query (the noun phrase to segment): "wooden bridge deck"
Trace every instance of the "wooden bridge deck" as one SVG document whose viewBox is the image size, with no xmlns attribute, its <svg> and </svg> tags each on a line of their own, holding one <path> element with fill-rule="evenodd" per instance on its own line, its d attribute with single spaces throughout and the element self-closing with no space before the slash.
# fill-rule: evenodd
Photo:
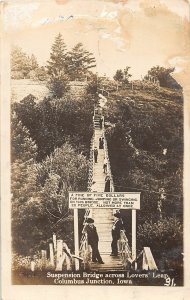
<svg viewBox="0 0 190 300">
<path fill-rule="evenodd" d="M 123 268 L 122 264 L 119 257 L 114 257 L 110 256 L 111 252 L 111 243 L 112 239 L 111 232 L 113 221 L 113 209 L 105 209 L 92 209 L 92 218 L 94 219 L 97 230 L 99 237 L 99 250 L 103 260 L 105 264 L 91 263 L 91 270 L 113 271 L 118 270 L 122 270 Z M 94 175 L 93 179 L 95 183 L 93 187 L 93 191 L 100 192 L 104 192 L 105 182 L 105 178 L 106 174 L 104 174 L 103 169 L 103 163 L 105 154 L 104 149 L 99 149 L 99 139 L 102 135 L 103 131 L 98 125 L 95 128 L 94 142 L 94 146 L 97 146 L 98 150 L 98 158 L 97 163 L 94 164 Z"/>
</svg>

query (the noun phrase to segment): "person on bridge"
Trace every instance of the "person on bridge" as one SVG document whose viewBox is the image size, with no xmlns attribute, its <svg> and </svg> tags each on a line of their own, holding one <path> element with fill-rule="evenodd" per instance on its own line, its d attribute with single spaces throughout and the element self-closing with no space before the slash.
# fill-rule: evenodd
<svg viewBox="0 0 190 300">
<path fill-rule="evenodd" d="M 105 180 L 105 187 L 104 191 L 106 192 L 110 192 L 110 176 L 108 175 L 106 175 Z"/>
<path fill-rule="evenodd" d="M 97 162 L 98 154 L 98 150 L 96 146 L 94 149 L 94 158 L 96 164 Z"/>
<path fill-rule="evenodd" d="M 117 242 L 120 238 L 120 230 L 124 229 L 123 228 L 123 222 L 121 216 L 122 215 L 118 212 L 117 211 L 114 215 L 116 219 L 113 224 L 112 229 L 112 240 L 111 247 L 112 249 L 111 256 L 118 256 L 118 249 Z"/>
<path fill-rule="evenodd" d="M 87 234 L 88 244 L 91 246 L 92 250 L 92 262 L 97 262 L 101 264 L 105 264 L 104 263 L 100 255 L 98 248 L 98 243 L 99 239 L 97 231 L 95 226 L 94 225 L 94 220 L 91 218 L 87 218 L 86 220 L 86 224 L 84 228 L 84 232 L 88 233 Z"/>
<path fill-rule="evenodd" d="M 108 162 L 107 157 L 104 157 L 103 169 L 104 171 L 102 172 L 107 173 L 107 164 Z"/>
<path fill-rule="evenodd" d="M 103 149 L 104 147 L 104 140 L 101 136 L 99 139 L 99 149 Z"/>
<path fill-rule="evenodd" d="M 101 117 L 99 120 L 100 129 L 102 129 L 102 127 L 103 119 Z"/>
</svg>

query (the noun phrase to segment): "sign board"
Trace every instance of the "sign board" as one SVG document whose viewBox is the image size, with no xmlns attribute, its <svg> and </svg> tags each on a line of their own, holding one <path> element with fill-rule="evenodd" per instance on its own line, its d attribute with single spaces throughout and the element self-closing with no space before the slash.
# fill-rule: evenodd
<svg viewBox="0 0 190 300">
<path fill-rule="evenodd" d="M 69 208 L 74 209 L 78 208 L 79 209 L 88 209 L 86 208 L 93 209 L 105 208 L 116 209 L 140 209 L 140 192 L 138 193 L 128 192 L 106 192 L 102 193 L 98 192 L 69 192 Z"/>
</svg>

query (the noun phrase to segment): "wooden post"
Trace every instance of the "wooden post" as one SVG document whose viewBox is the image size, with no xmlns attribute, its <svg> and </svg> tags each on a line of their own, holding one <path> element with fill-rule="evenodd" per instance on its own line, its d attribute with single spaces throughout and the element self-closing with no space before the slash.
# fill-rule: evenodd
<svg viewBox="0 0 190 300">
<path fill-rule="evenodd" d="M 132 209 L 132 256 L 133 262 L 136 258 L 136 210 L 134 209 Z M 137 266 L 135 262 L 135 270 Z"/>
<path fill-rule="evenodd" d="M 148 264 L 145 251 L 143 248 L 143 259 L 142 266 L 142 270 L 148 270 Z"/>
<path fill-rule="evenodd" d="M 31 262 L 31 270 L 34 274 L 35 268 L 35 261 L 33 259 Z"/>
<path fill-rule="evenodd" d="M 62 271 L 63 257 L 63 240 L 57 240 L 57 248 L 56 263 L 56 271 Z"/>
<path fill-rule="evenodd" d="M 50 258 L 50 262 L 51 266 L 55 267 L 54 266 L 55 264 L 54 263 L 54 254 L 53 247 L 53 243 L 51 243 L 49 244 Z"/>
<path fill-rule="evenodd" d="M 47 251 L 45 250 L 41 250 L 41 257 L 42 263 L 42 267 L 43 269 L 46 265 L 47 255 Z"/>
<path fill-rule="evenodd" d="M 74 209 L 74 237 L 75 251 L 75 255 L 78 256 L 79 256 L 79 236 L 78 221 L 78 209 Z M 75 259 L 75 269 L 78 270 L 79 270 L 79 263 L 78 259 Z"/>
<path fill-rule="evenodd" d="M 56 236 L 56 234 L 53 234 L 53 241 L 54 251 L 58 250 L 57 249 Z"/>
</svg>

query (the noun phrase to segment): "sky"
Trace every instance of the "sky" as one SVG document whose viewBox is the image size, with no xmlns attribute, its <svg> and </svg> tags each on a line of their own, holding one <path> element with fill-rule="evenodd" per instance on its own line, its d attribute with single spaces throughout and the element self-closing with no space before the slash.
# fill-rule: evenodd
<svg viewBox="0 0 190 300">
<path fill-rule="evenodd" d="M 6 6 L 4 14 L 4 25 L 11 44 L 19 45 L 29 55 L 33 53 L 41 64 L 45 64 L 49 57 L 49 54 L 56 35 L 60 32 L 63 36 L 65 42 L 69 50 L 79 42 L 83 43 L 85 49 L 93 53 L 97 62 L 97 66 L 93 71 L 112 77 L 117 69 L 124 69 L 127 65 L 131 67 L 130 72 L 133 76 L 132 79 L 138 79 L 145 75 L 152 66 L 159 65 L 166 67 L 176 66 L 176 73 L 180 72 L 189 60 L 190 47 L 189 42 L 189 6 L 185 0 L 114 0 L 110 1 L 86 0 L 58 0 L 56 1 L 44 1 L 38 2 L 32 1 L 18 2 Z"/>
</svg>

